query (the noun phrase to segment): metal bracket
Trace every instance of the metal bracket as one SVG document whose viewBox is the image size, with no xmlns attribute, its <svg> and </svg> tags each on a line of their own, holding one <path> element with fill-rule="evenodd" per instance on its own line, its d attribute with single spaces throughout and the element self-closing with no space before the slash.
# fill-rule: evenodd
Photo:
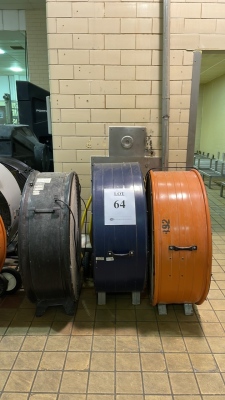
<svg viewBox="0 0 225 400">
<path fill-rule="evenodd" d="M 159 315 L 167 315 L 167 308 L 166 304 L 158 304 L 158 311 Z"/>
<path fill-rule="evenodd" d="M 191 314 L 192 316 L 194 312 L 193 311 L 193 307 L 191 303 L 185 303 L 184 305 L 184 309 L 185 315 L 190 316 Z"/>
<path fill-rule="evenodd" d="M 98 292 L 98 305 L 105 305 L 106 303 L 106 292 Z"/>
</svg>

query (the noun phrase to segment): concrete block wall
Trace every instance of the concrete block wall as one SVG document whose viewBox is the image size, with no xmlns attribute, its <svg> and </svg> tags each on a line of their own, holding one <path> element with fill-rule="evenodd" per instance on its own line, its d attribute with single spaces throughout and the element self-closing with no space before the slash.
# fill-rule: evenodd
<svg viewBox="0 0 225 400">
<path fill-rule="evenodd" d="M 158 157 L 161 153 L 161 111 L 162 39 L 162 0 L 148 1 L 89 0 L 79 1 L 47 0 L 47 22 L 49 65 L 55 167 L 55 171 L 65 171 L 76 170 L 80 178 L 84 197 L 90 193 L 90 155 L 108 155 L 108 126 L 113 125 L 141 125 L 146 127 L 148 135 L 152 136 L 154 155 Z M 185 166 L 186 156 L 192 73 L 193 51 L 204 49 L 216 50 L 225 48 L 225 30 L 224 26 L 225 10 L 224 2 L 215 0 L 199 1 L 175 1 L 171 0 L 170 69 L 170 92 L 169 161 L 171 166 Z"/>
<path fill-rule="evenodd" d="M 46 9 L 38 9 L 36 10 L 26 10 L 26 21 L 27 43 L 29 81 L 36 85 L 41 87 L 49 91 L 49 83 L 48 60 L 47 38 L 46 17 Z"/>
</svg>

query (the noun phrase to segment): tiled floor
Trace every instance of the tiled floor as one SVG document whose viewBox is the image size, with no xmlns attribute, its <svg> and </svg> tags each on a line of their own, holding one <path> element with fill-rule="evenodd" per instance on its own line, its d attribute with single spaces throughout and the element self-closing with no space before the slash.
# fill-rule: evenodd
<svg viewBox="0 0 225 400">
<path fill-rule="evenodd" d="M 40 400 L 196 400 L 225 400 L 225 243 L 225 199 L 219 198 L 219 188 L 214 186 L 209 192 L 213 232 L 213 273 L 211 287 L 207 300 L 200 306 L 194 306 L 194 316 L 185 316 L 182 306 L 168 306 L 168 316 L 159 316 L 157 310 L 151 306 L 147 297 L 143 298 L 140 306 L 132 306 L 130 295 L 107 296 L 107 306 L 96 306 L 96 297 L 93 287 L 82 288 L 78 311 L 74 317 L 69 317 L 59 308 L 50 308 L 41 319 L 34 316 L 34 307 L 27 299 L 22 291 L 12 296 L 0 300 L 0 400 L 23 400 L 27 399 Z"/>
</svg>

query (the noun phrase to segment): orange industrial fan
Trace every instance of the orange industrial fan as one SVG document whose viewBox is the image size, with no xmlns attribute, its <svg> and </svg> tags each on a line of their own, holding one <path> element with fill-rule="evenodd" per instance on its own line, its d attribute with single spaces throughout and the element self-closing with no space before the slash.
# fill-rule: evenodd
<svg viewBox="0 0 225 400">
<path fill-rule="evenodd" d="M 152 245 L 152 254 L 150 266 L 151 291 L 152 301 L 153 305 L 159 304 L 184 303 L 200 304 L 205 300 L 209 290 L 211 278 L 212 252 L 212 242 L 210 216 L 208 202 L 204 184 L 200 175 L 195 169 L 188 171 L 150 171 L 147 176 L 147 195 L 148 203 L 150 232 Z"/>
</svg>

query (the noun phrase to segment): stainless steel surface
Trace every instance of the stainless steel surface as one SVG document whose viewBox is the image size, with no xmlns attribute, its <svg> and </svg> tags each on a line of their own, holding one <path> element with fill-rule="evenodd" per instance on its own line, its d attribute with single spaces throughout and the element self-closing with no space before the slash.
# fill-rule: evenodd
<svg viewBox="0 0 225 400">
<path fill-rule="evenodd" d="M 98 305 L 105 305 L 106 303 L 106 292 L 98 292 Z"/>
<path fill-rule="evenodd" d="M 145 156 L 146 140 L 146 127 L 128 126 L 117 126 L 115 127 L 109 127 L 109 156 Z"/>
<path fill-rule="evenodd" d="M 191 303 L 185 303 L 184 306 L 184 312 L 186 316 L 194 315 L 193 314 L 193 307 Z"/>
<path fill-rule="evenodd" d="M 159 304 L 157 305 L 158 307 L 158 311 L 159 315 L 167 315 L 167 308 L 166 304 Z"/>
<path fill-rule="evenodd" d="M 132 305 L 140 305 L 141 302 L 140 297 L 140 292 L 132 292 Z"/>
<path fill-rule="evenodd" d="M 186 168 L 192 168 L 193 164 L 194 155 L 195 141 L 196 128 L 197 116 L 198 101 L 199 93 L 200 80 L 201 62 L 202 55 L 201 51 L 195 51 L 194 54 L 193 64 L 191 94 L 190 105 L 189 123 L 188 136 L 187 150 L 186 163 Z"/>
<path fill-rule="evenodd" d="M 92 165 L 96 163 L 112 163 L 133 162 L 137 162 L 141 165 L 140 166 L 143 176 L 145 176 L 147 172 L 151 169 L 161 170 L 162 160 L 161 158 L 157 157 L 137 157 L 125 156 L 127 157 L 117 156 L 102 157 L 100 156 L 94 156 L 92 157 L 91 158 L 91 163 Z"/>
<path fill-rule="evenodd" d="M 169 145 L 169 124 L 170 102 L 170 0 L 163 0 L 163 33 L 162 70 L 162 169 L 167 171 L 168 167 Z"/>
</svg>

